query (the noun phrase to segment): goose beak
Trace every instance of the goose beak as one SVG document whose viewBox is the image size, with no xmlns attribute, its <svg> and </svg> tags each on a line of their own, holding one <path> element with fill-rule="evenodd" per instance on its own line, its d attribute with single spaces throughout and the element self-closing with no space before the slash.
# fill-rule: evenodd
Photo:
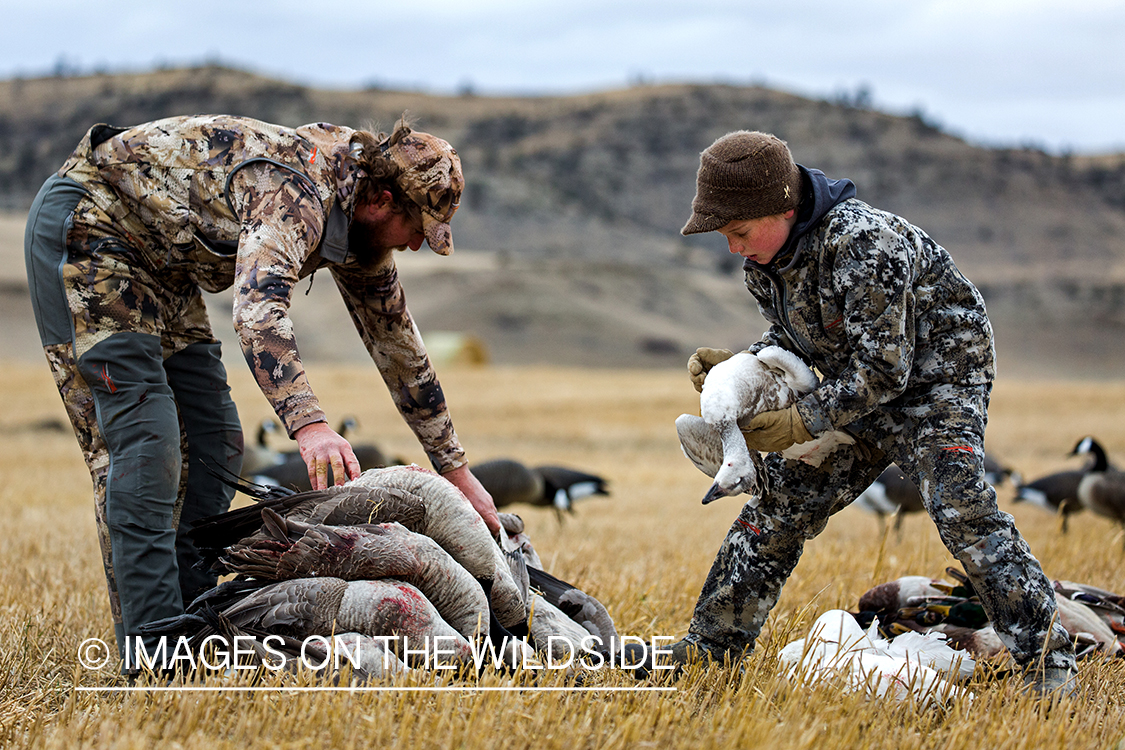
<svg viewBox="0 0 1125 750">
<path fill-rule="evenodd" d="M 720 498 L 727 496 L 718 483 L 714 483 L 708 491 L 702 500 L 702 504 L 706 505 Z"/>
</svg>

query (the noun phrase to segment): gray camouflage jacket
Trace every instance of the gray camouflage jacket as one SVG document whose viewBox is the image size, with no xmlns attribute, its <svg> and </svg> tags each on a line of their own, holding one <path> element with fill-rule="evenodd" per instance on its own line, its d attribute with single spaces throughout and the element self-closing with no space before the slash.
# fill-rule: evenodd
<svg viewBox="0 0 1125 750">
<path fill-rule="evenodd" d="M 798 412 L 813 435 L 846 425 L 901 395 L 907 388 L 943 383 L 979 385 L 993 381 L 995 374 L 992 330 L 979 292 L 958 270 L 948 252 L 922 231 L 901 218 L 849 197 L 831 207 L 767 266 L 746 262 L 745 282 L 771 327 L 749 351 L 756 352 L 768 345 L 777 345 L 800 354 L 825 377 L 819 388 L 798 402 Z M 818 171 L 803 170 L 816 191 L 827 182 Z"/>
</svg>

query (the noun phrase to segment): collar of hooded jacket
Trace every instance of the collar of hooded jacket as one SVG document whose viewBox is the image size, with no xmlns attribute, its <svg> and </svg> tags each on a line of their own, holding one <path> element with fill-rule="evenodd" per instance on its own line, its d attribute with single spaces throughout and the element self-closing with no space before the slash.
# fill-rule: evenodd
<svg viewBox="0 0 1125 750">
<path fill-rule="evenodd" d="M 849 179 L 828 179 L 821 170 L 807 168 L 797 165 L 802 175 L 803 194 L 798 208 L 797 221 L 790 233 L 786 243 L 769 264 L 763 265 L 748 259 L 744 262 L 744 270 L 772 268 L 778 273 L 784 273 L 794 267 L 800 258 L 801 252 L 800 238 L 814 227 L 835 205 L 856 196 L 855 184 Z"/>
</svg>

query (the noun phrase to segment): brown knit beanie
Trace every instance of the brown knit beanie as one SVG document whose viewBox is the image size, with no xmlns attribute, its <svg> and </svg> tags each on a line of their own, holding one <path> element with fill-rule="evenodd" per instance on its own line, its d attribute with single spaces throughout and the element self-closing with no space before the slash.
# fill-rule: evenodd
<svg viewBox="0 0 1125 750">
<path fill-rule="evenodd" d="M 735 131 L 718 139 L 701 154 L 701 161 L 697 176 L 697 192 L 692 204 L 692 215 L 680 233 L 686 235 L 717 230 L 731 221 L 751 219 L 783 213 L 798 206 L 800 195 L 800 174 L 784 141 L 770 134 L 754 131 Z"/>
</svg>

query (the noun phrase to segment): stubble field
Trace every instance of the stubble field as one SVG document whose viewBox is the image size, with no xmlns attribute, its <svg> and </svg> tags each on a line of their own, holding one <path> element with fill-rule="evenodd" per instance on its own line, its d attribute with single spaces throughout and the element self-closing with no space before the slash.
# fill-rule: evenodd
<svg viewBox="0 0 1125 750">
<path fill-rule="evenodd" d="M 1081 699 L 1048 713 L 1020 695 L 1015 682 L 979 679 L 970 686 L 978 697 L 940 710 L 863 699 L 826 686 L 811 690 L 787 682 L 778 669 L 777 649 L 805 633 L 818 614 L 830 608 L 851 608 L 869 586 L 906 574 L 939 576 L 954 562 L 925 517 L 907 517 L 901 538 L 880 536 L 876 519 L 853 507 L 833 518 L 824 534 L 809 544 L 745 670 L 691 671 L 667 691 L 427 691 L 435 678 L 425 674 L 400 679 L 386 692 L 92 692 L 75 688 L 121 685 L 109 671 L 93 672 L 78 665 L 78 645 L 87 638 L 113 639 L 94 528 L 88 476 L 70 432 L 42 429 L 41 421 L 65 418 L 45 365 L 0 363 L 6 395 L 0 438 L 0 513 L 7 523 L 0 544 L 0 747 L 80 747 L 285 748 L 362 746 L 499 748 L 732 747 L 1010 748 L 1117 747 L 1125 735 L 1125 663 L 1083 661 Z M 680 371 L 575 370 L 491 367 L 442 371 L 456 426 L 473 461 L 502 457 L 569 465 L 605 475 L 611 482 L 612 497 L 587 500 L 560 526 L 551 510 L 518 508 L 548 571 L 586 588 L 608 606 L 621 634 L 682 636 L 709 564 L 739 506 L 731 498 L 703 508 L 699 502 L 709 483 L 679 452 L 672 420 L 698 407 L 698 398 Z M 1076 464 L 1064 455 L 1082 435 L 1094 434 L 1113 456 L 1125 453 L 1125 384 L 1000 382 L 993 395 L 988 451 L 1030 477 Z M 1010 487 L 1000 490 L 1000 507 L 1013 513 L 1048 575 L 1125 591 L 1125 556 L 1117 526 L 1085 513 L 1073 518 L 1069 535 L 1060 535 L 1056 518 L 1040 510 L 1012 504 Z M 312 366 L 312 383 L 334 421 L 351 414 L 359 419 L 359 436 L 420 464 L 421 452 L 400 420 L 373 368 Z M 271 414 L 246 373 L 232 368 L 231 381 L 246 427 Z M 473 680 L 482 688 L 568 686 L 559 671 Z M 618 669 L 587 673 L 585 688 L 635 688 L 640 684 Z M 318 686 L 307 678 L 270 679 L 258 685 Z"/>
</svg>

